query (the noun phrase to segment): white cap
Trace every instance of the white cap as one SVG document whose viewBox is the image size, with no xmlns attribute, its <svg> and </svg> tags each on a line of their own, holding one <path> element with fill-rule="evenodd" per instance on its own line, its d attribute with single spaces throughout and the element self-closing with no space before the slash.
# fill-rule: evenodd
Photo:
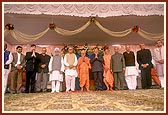
<svg viewBox="0 0 168 115">
<path fill-rule="evenodd" d="M 60 49 L 56 47 L 54 50 L 55 51 L 60 51 Z"/>
</svg>

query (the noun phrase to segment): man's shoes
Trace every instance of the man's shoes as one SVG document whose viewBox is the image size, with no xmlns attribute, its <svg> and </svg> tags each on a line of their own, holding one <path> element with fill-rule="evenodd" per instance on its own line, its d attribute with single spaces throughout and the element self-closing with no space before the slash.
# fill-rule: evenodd
<svg viewBox="0 0 168 115">
<path fill-rule="evenodd" d="M 36 93 L 40 93 L 42 91 L 36 91 Z"/>
<path fill-rule="evenodd" d="M 21 94 L 21 91 L 17 91 L 17 94 Z"/>
<path fill-rule="evenodd" d="M 35 93 L 35 91 L 30 91 L 30 93 Z"/>
<path fill-rule="evenodd" d="M 116 86 L 114 89 L 115 90 L 119 90 Z"/>
<path fill-rule="evenodd" d="M 159 88 L 162 89 L 164 89 L 164 87 Z"/>
<path fill-rule="evenodd" d="M 16 94 L 16 92 L 10 92 L 10 94 Z"/>
<path fill-rule="evenodd" d="M 124 88 L 123 90 L 128 90 L 128 88 Z"/>
<path fill-rule="evenodd" d="M 42 90 L 42 92 L 47 92 L 47 90 Z"/>
</svg>

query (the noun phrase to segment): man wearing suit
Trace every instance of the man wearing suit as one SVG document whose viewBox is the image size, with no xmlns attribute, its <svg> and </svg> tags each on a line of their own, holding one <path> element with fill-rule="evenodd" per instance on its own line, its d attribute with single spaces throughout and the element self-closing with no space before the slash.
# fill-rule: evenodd
<svg viewBox="0 0 168 115">
<path fill-rule="evenodd" d="M 31 46 L 31 52 L 26 52 L 25 61 L 26 59 L 26 87 L 25 92 L 28 93 L 29 93 L 30 85 L 31 85 L 31 90 L 30 92 L 33 93 L 35 92 L 35 81 L 36 73 L 38 68 L 39 58 L 39 54 L 35 52 L 36 46 L 37 45 L 33 44 Z"/>
<path fill-rule="evenodd" d="M 94 78 L 95 86 L 96 90 L 103 90 L 103 70 L 104 72 L 103 66 L 104 62 L 103 55 L 98 53 L 98 47 L 95 47 L 94 50 L 94 54 L 91 55 L 90 61 L 93 74 Z"/>
<path fill-rule="evenodd" d="M 36 83 L 36 92 L 40 92 L 42 88 L 42 92 L 46 92 L 47 90 L 48 75 L 49 70 L 48 69 L 49 62 L 50 60 L 50 56 L 46 54 L 47 50 L 45 47 L 42 48 L 42 52 L 39 56 L 40 61 L 39 59 L 40 62 L 38 68 L 37 78 Z"/>
<path fill-rule="evenodd" d="M 139 69 L 141 70 L 141 79 L 142 87 L 143 89 L 147 89 L 151 88 L 152 82 L 151 77 L 151 73 L 152 61 L 151 63 L 152 59 L 151 53 L 149 49 L 145 49 L 145 44 L 141 43 L 143 44 L 140 44 L 141 51 L 140 49 L 137 53 L 137 61 L 139 65 Z"/>
<path fill-rule="evenodd" d="M 121 90 L 127 89 L 127 86 L 124 75 L 125 69 L 125 60 L 123 54 L 119 53 L 119 47 L 114 47 L 115 54 L 112 55 L 111 60 L 111 64 L 110 62 L 111 68 L 112 73 L 113 71 L 114 81 L 114 90 L 122 89 Z M 120 82 L 120 88 L 118 88 L 118 82 Z M 121 81 L 118 81 L 119 80 Z"/>
<path fill-rule="evenodd" d="M 12 53 L 13 59 L 12 63 L 11 64 L 11 87 L 10 91 L 12 94 L 17 93 L 21 93 L 22 79 L 22 73 L 24 69 L 25 65 L 25 56 L 20 52 L 22 52 L 22 48 L 21 46 L 17 46 L 16 49 L 17 52 L 16 53 Z"/>
</svg>

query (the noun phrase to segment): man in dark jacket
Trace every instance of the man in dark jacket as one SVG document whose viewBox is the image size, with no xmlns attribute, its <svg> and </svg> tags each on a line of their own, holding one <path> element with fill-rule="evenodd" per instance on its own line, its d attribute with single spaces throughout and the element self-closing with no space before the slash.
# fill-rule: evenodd
<svg viewBox="0 0 168 115">
<path fill-rule="evenodd" d="M 91 62 L 91 68 L 93 73 L 95 85 L 96 90 L 103 90 L 103 70 L 104 72 L 103 68 L 104 58 L 103 60 L 103 55 L 98 53 L 98 47 L 95 47 L 94 50 L 94 54 L 91 55 L 90 64 Z"/>
<path fill-rule="evenodd" d="M 143 44 L 140 44 L 141 51 L 140 49 L 137 53 L 137 61 L 139 65 L 139 69 L 141 70 L 141 79 L 142 87 L 143 89 L 147 89 L 151 88 L 152 82 L 151 77 L 151 73 L 152 61 L 151 63 L 152 59 L 151 53 L 149 49 L 145 49 L 145 44 L 141 43 Z"/>
<path fill-rule="evenodd" d="M 44 46 L 42 49 L 42 52 L 39 56 L 40 61 L 39 59 L 40 62 L 38 68 L 37 78 L 36 83 L 36 92 L 40 92 L 42 88 L 43 93 L 44 92 L 48 91 L 47 90 L 48 75 L 49 70 L 48 67 L 50 59 L 50 56 L 46 54 L 47 50 Z"/>
<path fill-rule="evenodd" d="M 26 52 L 25 61 L 26 59 L 26 86 L 25 93 L 29 93 L 29 88 L 30 90 L 30 92 L 33 93 L 35 92 L 35 80 L 36 74 L 38 67 L 39 59 L 39 55 L 36 51 L 35 53 L 36 45 L 34 44 L 31 45 L 31 50 L 30 52 Z M 31 89 L 30 87 L 31 85 Z"/>
</svg>

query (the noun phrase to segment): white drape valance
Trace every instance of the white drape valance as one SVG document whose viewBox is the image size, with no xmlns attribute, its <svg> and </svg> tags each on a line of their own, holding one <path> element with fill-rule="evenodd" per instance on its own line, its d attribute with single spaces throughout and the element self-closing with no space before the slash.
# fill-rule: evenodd
<svg viewBox="0 0 168 115">
<path fill-rule="evenodd" d="M 51 4 L 4 4 L 4 13 L 8 13 L 25 14 L 34 14 L 39 15 L 37 14 L 56 15 L 65 15 L 72 16 L 87 17 L 91 16 L 106 17 L 114 16 L 133 15 L 141 16 L 158 15 L 164 15 L 164 4 L 116 4 L 112 3 L 104 4 L 64 4 L 53 4 L 49 3 Z"/>
</svg>

